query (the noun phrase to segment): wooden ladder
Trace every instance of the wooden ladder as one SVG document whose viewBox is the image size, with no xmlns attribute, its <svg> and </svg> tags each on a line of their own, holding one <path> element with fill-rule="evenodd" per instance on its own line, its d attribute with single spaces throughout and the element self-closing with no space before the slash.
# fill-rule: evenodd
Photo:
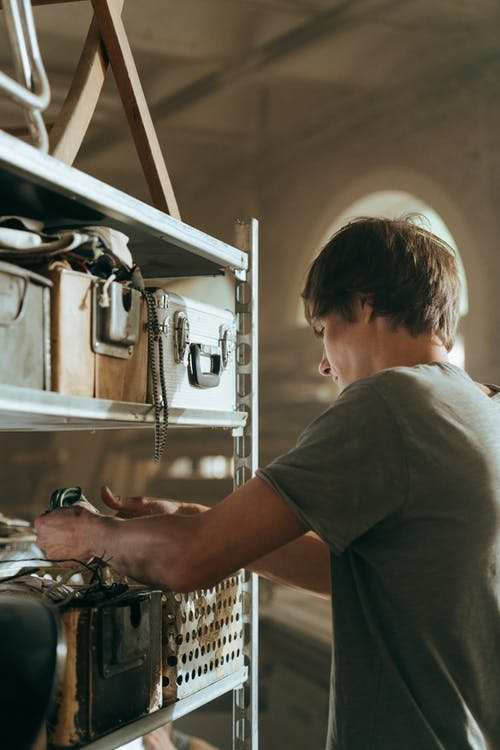
<svg viewBox="0 0 500 750">
<path fill-rule="evenodd" d="M 140 80 L 121 15 L 125 0 L 90 0 L 93 7 L 93 16 L 77 67 L 66 98 L 49 132 L 50 154 L 68 164 L 72 164 L 81 146 L 95 110 L 109 65 L 112 70 L 154 207 L 180 220 L 180 215 L 173 189 Z M 69 2 L 71 0 L 32 0 L 32 6 Z"/>
</svg>

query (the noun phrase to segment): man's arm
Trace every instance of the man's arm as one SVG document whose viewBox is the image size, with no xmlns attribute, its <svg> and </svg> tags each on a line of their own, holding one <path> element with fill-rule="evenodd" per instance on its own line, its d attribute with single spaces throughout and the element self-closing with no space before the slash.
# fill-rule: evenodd
<svg viewBox="0 0 500 750">
<path fill-rule="evenodd" d="M 241 567 L 245 567 L 304 534 L 306 529 L 302 521 L 276 492 L 259 478 L 253 478 L 212 509 L 193 515 L 157 515 L 128 519 L 114 518 L 89 512 L 83 508 L 62 509 L 39 517 L 36 522 L 39 545 L 50 559 L 77 559 L 85 561 L 92 556 L 102 556 L 120 572 L 142 582 L 162 588 L 185 591 L 208 587 Z"/>
<path fill-rule="evenodd" d="M 265 556 L 250 564 L 248 569 L 271 581 L 295 588 L 302 589 L 326 598 L 331 596 L 330 565 L 330 549 L 314 532 L 308 532 L 291 542 L 282 546 Z M 143 497 L 130 497 L 115 495 L 108 487 L 103 487 L 101 491 L 102 500 L 107 506 L 116 511 L 121 518 L 128 518 L 152 515 L 161 513 L 170 514 L 192 515 L 209 510 L 208 506 L 196 503 L 187 503 L 174 500 Z"/>
<path fill-rule="evenodd" d="M 250 564 L 248 568 L 252 571 L 271 581 L 307 591 L 323 598 L 329 598 L 331 594 L 330 553 L 328 545 L 318 536 L 313 532 L 309 532 Z"/>
<path fill-rule="evenodd" d="M 330 549 L 314 532 L 309 532 L 250 564 L 248 568 L 268 580 L 288 586 L 308 591 L 322 597 L 331 597 L 330 568 Z M 108 507 L 116 511 L 121 518 L 129 518 L 159 514 L 172 514 L 191 515 L 210 510 L 207 506 L 195 503 L 187 503 L 174 500 L 143 497 L 129 497 L 116 495 L 107 487 L 102 487 L 101 498 Z"/>
</svg>

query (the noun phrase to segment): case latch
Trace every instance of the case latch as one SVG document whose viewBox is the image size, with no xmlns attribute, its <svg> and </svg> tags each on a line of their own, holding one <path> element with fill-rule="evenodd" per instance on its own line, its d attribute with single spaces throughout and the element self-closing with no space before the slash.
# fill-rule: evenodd
<svg viewBox="0 0 500 750">
<path fill-rule="evenodd" d="M 134 344 L 138 341 L 140 330 L 140 309 L 141 293 L 137 290 L 125 287 L 116 282 L 111 283 L 108 289 L 109 305 L 103 306 L 99 304 L 102 288 L 106 282 L 100 279 L 93 284 L 92 347 L 93 351 L 97 353 L 124 359 L 128 359 L 132 356 Z"/>
<path fill-rule="evenodd" d="M 190 330 L 188 317 L 185 312 L 179 311 L 174 314 L 174 358 L 176 363 L 185 363 L 187 351 L 189 344 L 189 336 Z"/>
<path fill-rule="evenodd" d="M 223 369 L 227 369 L 230 358 L 233 352 L 236 338 L 236 334 L 234 329 L 225 325 L 220 328 L 219 338 L 221 350 L 222 364 Z"/>
</svg>

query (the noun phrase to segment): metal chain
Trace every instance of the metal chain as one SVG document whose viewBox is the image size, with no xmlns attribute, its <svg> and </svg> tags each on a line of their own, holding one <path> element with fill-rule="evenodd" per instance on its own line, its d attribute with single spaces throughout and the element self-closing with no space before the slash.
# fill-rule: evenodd
<svg viewBox="0 0 500 750">
<path fill-rule="evenodd" d="M 168 402 L 165 375 L 163 339 L 158 320 L 156 298 L 152 292 L 142 291 L 147 307 L 148 325 L 148 365 L 151 375 L 155 423 L 154 432 L 154 462 L 159 463 L 165 448 L 168 428 Z"/>
</svg>

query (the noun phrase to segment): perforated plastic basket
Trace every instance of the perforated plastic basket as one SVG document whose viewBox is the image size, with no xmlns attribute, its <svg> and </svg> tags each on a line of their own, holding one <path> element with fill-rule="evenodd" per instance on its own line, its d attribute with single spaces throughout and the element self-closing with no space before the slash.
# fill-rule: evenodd
<svg viewBox="0 0 500 750">
<path fill-rule="evenodd" d="M 187 594 L 169 593 L 164 594 L 163 607 L 163 701 L 164 705 L 186 697 L 242 668 L 244 664 L 243 647 L 243 595 L 241 574 L 235 574 L 211 588 Z"/>
</svg>

